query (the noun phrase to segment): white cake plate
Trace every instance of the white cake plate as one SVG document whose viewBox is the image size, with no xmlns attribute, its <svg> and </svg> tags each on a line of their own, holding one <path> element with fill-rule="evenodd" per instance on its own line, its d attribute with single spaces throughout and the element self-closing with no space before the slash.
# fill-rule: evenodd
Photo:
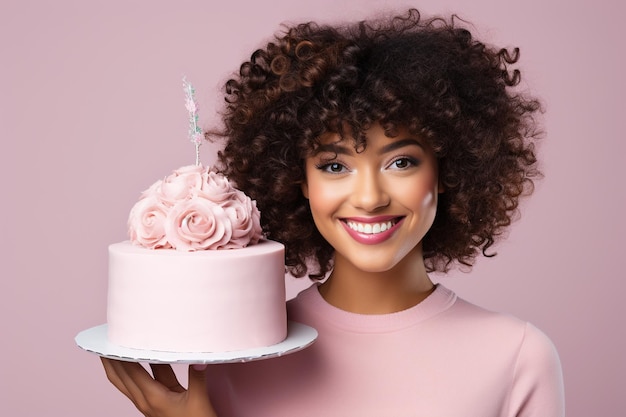
<svg viewBox="0 0 626 417">
<path fill-rule="evenodd" d="M 309 346 L 314 342 L 318 335 L 317 331 L 312 327 L 299 323 L 288 321 L 288 337 L 282 342 L 272 346 L 226 352 L 171 352 L 126 348 L 109 342 L 107 335 L 107 324 L 96 326 L 80 332 L 75 338 L 77 345 L 83 349 L 103 357 L 120 360 L 134 362 L 181 364 L 211 364 L 241 362 L 246 362 L 272 358 L 281 356 L 296 352 Z"/>
</svg>

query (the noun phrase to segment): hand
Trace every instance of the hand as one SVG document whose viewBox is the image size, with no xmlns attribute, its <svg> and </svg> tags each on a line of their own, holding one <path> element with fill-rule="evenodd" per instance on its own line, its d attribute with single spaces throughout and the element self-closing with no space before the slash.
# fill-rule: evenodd
<svg viewBox="0 0 626 417">
<path fill-rule="evenodd" d="M 138 410 L 146 417 L 217 417 L 210 402 L 206 388 L 206 366 L 189 365 L 189 382 L 187 391 L 180 385 L 173 370 L 170 365 L 160 364 L 150 364 L 153 376 L 139 363 L 101 358 L 107 377 L 112 384 L 134 403 Z"/>
</svg>

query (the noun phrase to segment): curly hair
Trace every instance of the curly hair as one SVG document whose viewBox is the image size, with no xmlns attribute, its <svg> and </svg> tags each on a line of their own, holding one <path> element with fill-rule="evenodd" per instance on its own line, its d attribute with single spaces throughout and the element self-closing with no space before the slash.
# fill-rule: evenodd
<svg viewBox="0 0 626 417">
<path fill-rule="evenodd" d="M 509 67 L 519 59 L 519 49 L 496 49 L 476 40 L 468 30 L 457 26 L 457 17 L 424 19 L 412 8 L 406 15 L 339 26 L 320 25 L 313 22 L 288 27 L 241 65 L 239 73 L 225 84 L 226 104 L 223 116 L 224 127 L 217 134 L 228 139 L 219 156 L 223 172 L 257 202 L 262 214 L 262 226 L 267 237 L 286 244 L 286 269 L 295 276 L 303 276 L 311 269 L 310 277 L 321 278 L 332 268 L 334 250 L 315 228 L 308 203 L 301 191 L 301 184 L 306 181 L 304 160 L 314 153 L 321 135 L 330 131 L 344 136 L 348 128 L 357 150 L 367 146 L 366 131 L 375 123 L 380 123 L 387 136 L 394 137 L 401 126 L 430 143 L 438 160 L 440 181 L 445 191 L 440 195 L 435 222 L 422 241 L 427 270 L 447 271 L 454 261 L 470 267 L 479 253 L 493 257 L 488 251 L 518 212 L 519 197 L 533 192 L 533 178 L 538 176 L 535 143 L 540 134 L 535 116 L 542 109 L 539 101 L 513 90 L 520 81 L 520 71 Z"/>
</svg>

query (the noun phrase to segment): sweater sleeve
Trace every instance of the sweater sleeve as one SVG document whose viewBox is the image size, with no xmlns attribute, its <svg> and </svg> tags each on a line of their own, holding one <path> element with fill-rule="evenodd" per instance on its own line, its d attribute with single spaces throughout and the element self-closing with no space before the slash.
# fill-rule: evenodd
<svg viewBox="0 0 626 417">
<path fill-rule="evenodd" d="M 516 364 L 512 384 L 509 413 L 510 417 L 564 417 L 564 395 L 562 371 L 558 354 L 554 346 L 547 336 L 538 329 L 530 324 L 526 323 L 525 331 Z"/>
</svg>

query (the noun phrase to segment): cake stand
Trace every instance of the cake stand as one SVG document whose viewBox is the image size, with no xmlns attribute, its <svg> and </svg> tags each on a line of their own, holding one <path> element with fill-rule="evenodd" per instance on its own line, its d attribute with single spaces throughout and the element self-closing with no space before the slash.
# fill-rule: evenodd
<svg viewBox="0 0 626 417">
<path fill-rule="evenodd" d="M 87 329 L 79 333 L 75 338 L 77 345 L 87 351 L 103 357 L 125 361 L 136 362 L 179 364 L 214 364 L 223 363 L 246 362 L 273 358 L 296 352 L 309 346 L 314 342 L 318 335 L 317 331 L 311 327 L 297 322 L 289 321 L 287 338 L 283 341 L 272 346 L 226 352 L 173 352 L 135 349 L 123 347 L 109 342 L 107 335 L 107 323 Z"/>
</svg>

